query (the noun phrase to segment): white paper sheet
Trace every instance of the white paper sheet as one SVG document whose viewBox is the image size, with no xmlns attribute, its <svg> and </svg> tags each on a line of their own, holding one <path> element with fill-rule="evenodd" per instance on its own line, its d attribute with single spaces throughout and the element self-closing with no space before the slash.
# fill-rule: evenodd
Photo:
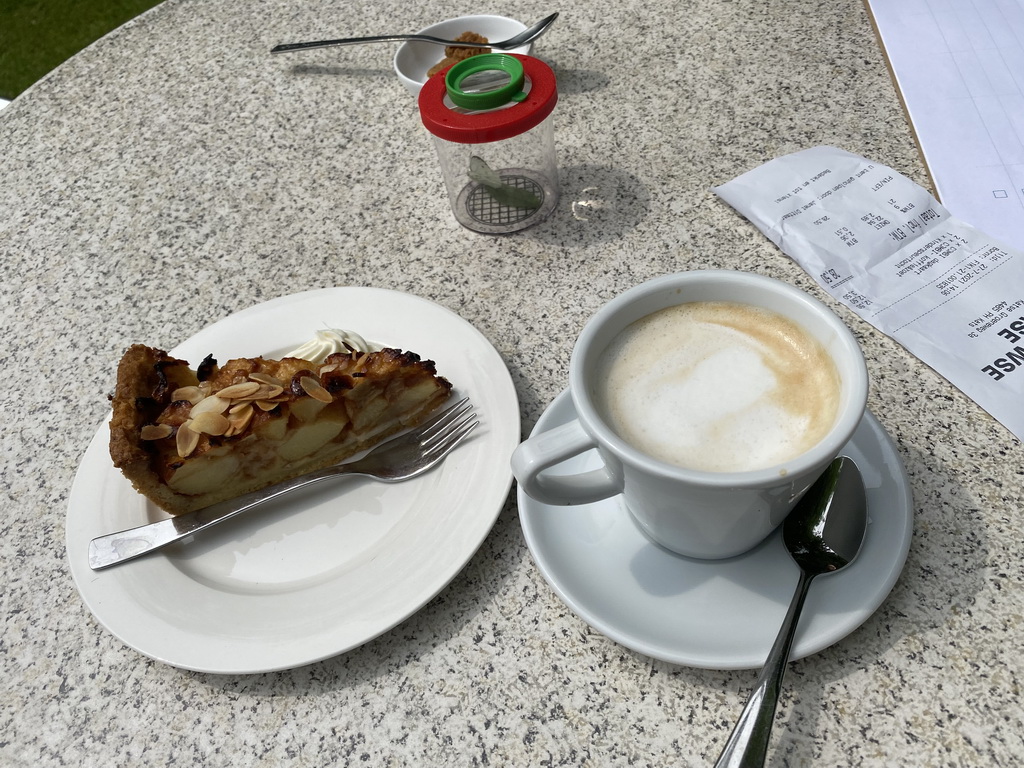
<svg viewBox="0 0 1024 768">
<path fill-rule="evenodd" d="M 955 218 L 931 194 L 892 169 L 833 147 L 818 147 L 776 159 L 715 189 L 716 193 L 748 219 L 819 282 L 833 296 L 942 374 L 1017 436 L 1024 440 L 1024 254 Z"/>
<path fill-rule="evenodd" d="M 1024 249 L 1024 0 L 867 0 L 905 105 L 942 203 L 956 216 L 1020 249 Z"/>
</svg>

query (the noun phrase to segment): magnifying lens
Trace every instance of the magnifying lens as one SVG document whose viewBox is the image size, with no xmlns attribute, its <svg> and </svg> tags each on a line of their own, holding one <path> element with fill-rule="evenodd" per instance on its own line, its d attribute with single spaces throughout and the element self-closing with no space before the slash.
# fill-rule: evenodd
<svg viewBox="0 0 1024 768">
<path fill-rule="evenodd" d="M 448 96 L 454 104 L 465 109 L 478 110 L 494 109 L 515 102 L 521 102 L 527 98 L 524 91 L 525 73 L 523 65 L 517 58 L 506 54 L 481 54 L 467 58 L 451 67 L 444 79 Z"/>
</svg>

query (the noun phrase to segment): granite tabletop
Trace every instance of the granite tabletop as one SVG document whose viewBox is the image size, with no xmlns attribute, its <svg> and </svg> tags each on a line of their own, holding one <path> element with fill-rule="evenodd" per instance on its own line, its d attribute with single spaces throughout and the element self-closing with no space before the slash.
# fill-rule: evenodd
<svg viewBox="0 0 1024 768">
<path fill-rule="evenodd" d="M 116 361 L 132 342 L 172 349 L 217 320 L 275 297 L 332 285 L 388 288 L 426 298 L 460 315 L 493 345 L 512 376 L 525 435 L 565 386 L 572 343 L 591 312 L 625 289 L 659 274 L 722 267 L 774 276 L 817 295 L 847 322 L 864 349 L 872 381 L 868 407 L 891 437 L 913 492 L 913 535 L 903 571 L 882 605 L 846 638 L 790 665 L 772 738 L 770 766 L 1013 766 L 1024 762 L 1024 533 L 1021 520 L 1024 448 L 1009 432 L 934 371 L 821 291 L 811 278 L 713 193 L 712 188 L 776 156 L 818 145 L 834 145 L 890 166 L 926 187 L 930 183 L 862 0 L 703 0 L 487 4 L 250 0 L 245 3 L 169 0 L 79 53 L 0 112 L 1 359 L 8 377 L 0 439 L 2 663 L 5 694 L 0 719 L 0 764 L 13 766 L 480 765 L 676 766 L 713 764 L 756 677 L 757 670 L 691 668 L 646 656 L 609 639 L 572 612 L 546 582 L 527 548 L 512 490 L 482 544 L 439 594 L 397 626 L 349 651 L 291 669 L 243 675 L 188 671 L 152 659 L 109 633 L 83 602 L 70 572 L 64 525 L 73 481 L 87 445 L 106 420 Z M 560 97 L 554 116 L 562 198 L 550 219 L 513 237 L 475 235 L 453 220 L 433 144 L 391 68 L 392 46 L 322 49 L 287 58 L 267 55 L 277 42 L 415 29 L 450 16 L 489 11 L 530 22 L 555 10 L 562 16 L 533 51 L 556 72 Z"/>
</svg>

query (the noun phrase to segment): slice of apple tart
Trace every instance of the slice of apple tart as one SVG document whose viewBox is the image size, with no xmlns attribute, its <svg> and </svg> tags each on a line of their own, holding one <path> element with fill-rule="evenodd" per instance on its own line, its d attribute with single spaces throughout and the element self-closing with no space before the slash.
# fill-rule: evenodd
<svg viewBox="0 0 1024 768">
<path fill-rule="evenodd" d="M 146 497 L 171 514 L 183 514 L 341 461 L 420 421 L 450 397 L 451 383 L 436 374 L 434 362 L 392 348 L 371 352 L 350 351 L 331 354 L 321 364 L 296 357 L 233 359 L 220 366 L 209 356 L 196 369 L 158 349 L 136 344 L 126 351 L 118 367 L 110 427 L 110 453 L 114 464 Z"/>
</svg>

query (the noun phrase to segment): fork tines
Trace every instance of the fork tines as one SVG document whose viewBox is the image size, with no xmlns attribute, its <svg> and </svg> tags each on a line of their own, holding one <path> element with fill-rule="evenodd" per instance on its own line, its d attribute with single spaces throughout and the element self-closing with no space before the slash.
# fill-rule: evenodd
<svg viewBox="0 0 1024 768">
<path fill-rule="evenodd" d="M 449 439 L 452 435 L 457 435 L 457 440 L 461 440 L 467 434 L 478 424 L 476 415 L 468 398 L 464 398 L 432 419 L 423 429 L 421 436 L 421 443 L 425 448 L 429 448 Z"/>
</svg>

